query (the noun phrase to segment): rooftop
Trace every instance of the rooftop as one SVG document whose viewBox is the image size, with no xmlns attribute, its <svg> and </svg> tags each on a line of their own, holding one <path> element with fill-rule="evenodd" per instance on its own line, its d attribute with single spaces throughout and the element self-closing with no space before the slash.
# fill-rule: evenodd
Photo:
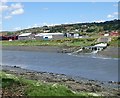
<svg viewBox="0 0 120 98">
<path fill-rule="evenodd" d="M 63 35 L 63 33 L 40 33 L 34 36 L 45 36 L 48 35 L 46 36 L 58 35 Z"/>
<path fill-rule="evenodd" d="M 24 33 L 22 34 L 18 35 L 20 36 L 28 36 L 32 34 L 33 33 Z"/>
</svg>

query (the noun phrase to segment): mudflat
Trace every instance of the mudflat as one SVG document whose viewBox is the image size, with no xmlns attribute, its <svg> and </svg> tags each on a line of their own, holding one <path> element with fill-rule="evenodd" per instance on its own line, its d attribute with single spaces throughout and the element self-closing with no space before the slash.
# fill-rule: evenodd
<svg viewBox="0 0 120 98">
<path fill-rule="evenodd" d="M 120 57 L 119 53 L 120 49 L 120 47 L 116 47 L 108 46 L 107 48 L 102 51 L 101 51 L 97 54 L 103 55 L 108 57 L 112 57 L 119 58 Z"/>
<path fill-rule="evenodd" d="M 63 46 L 59 47 L 61 46 L 2 46 L 2 48 L 0 48 L 0 49 L 4 50 L 17 51 L 31 51 L 46 52 L 50 52 L 65 53 L 70 53 L 76 51 L 77 51 L 77 49 L 81 48 L 79 47 L 75 47 Z M 102 51 L 98 52 L 98 54 L 106 57 L 110 57 L 119 58 L 120 56 L 119 55 L 120 47 L 116 47 L 108 46 L 107 48 Z"/>
<path fill-rule="evenodd" d="M 17 51 L 33 51 L 46 52 L 56 52 L 60 50 L 61 49 L 57 46 L 2 46 L 2 50 L 6 50 Z"/>
</svg>

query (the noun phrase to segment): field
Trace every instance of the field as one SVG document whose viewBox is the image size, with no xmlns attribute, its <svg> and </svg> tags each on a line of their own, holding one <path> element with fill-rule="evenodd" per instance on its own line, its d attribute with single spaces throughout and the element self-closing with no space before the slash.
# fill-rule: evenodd
<svg viewBox="0 0 120 98">
<path fill-rule="evenodd" d="M 2 41 L 2 45 L 5 46 L 78 46 L 82 47 L 89 46 L 97 44 L 97 41 L 98 37 L 94 37 L 92 38 L 81 38 L 77 39 L 73 38 L 67 38 L 60 40 L 22 40 L 8 41 Z M 117 47 L 120 46 L 120 42 L 119 37 L 112 37 L 112 41 L 108 43 L 109 46 L 113 46 Z"/>
<path fill-rule="evenodd" d="M 9 41 L 2 41 L 2 45 L 5 46 L 81 46 L 79 47 L 89 46 L 95 44 L 95 43 L 97 39 L 98 38 L 86 38 L 76 39 L 64 38 L 66 39 L 58 40 L 23 40 Z"/>
</svg>

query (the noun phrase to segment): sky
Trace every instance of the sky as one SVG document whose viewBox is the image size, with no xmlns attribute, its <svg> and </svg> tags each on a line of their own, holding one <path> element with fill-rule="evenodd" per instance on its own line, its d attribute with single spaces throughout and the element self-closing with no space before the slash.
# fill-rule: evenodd
<svg viewBox="0 0 120 98">
<path fill-rule="evenodd" d="M 3 2 L 0 8 L 0 12 L 2 13 L 2 31 L 13 31 L 30 28 L 33 27 L 38 27 L 46 25 L 50 26 L 55 25 L 71 23 L 76 23 L 95 22 L 102 22 L 111 20 L 116 19 L 118 19 L 118 3 L 116 2 Z"/>
</svg>

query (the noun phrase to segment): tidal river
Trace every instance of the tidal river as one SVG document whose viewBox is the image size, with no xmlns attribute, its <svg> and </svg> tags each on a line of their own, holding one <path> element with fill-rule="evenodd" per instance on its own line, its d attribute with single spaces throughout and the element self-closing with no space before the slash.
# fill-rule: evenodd
<svg viewBox="0 0 120 98">
<path fill-rule="evenodd" d="M 58 53 L 54 53 L 46 52 L 48 53 L 43 52 L 23 51 L 11 51 L 3 50 L 2 53 L 2 62 L 0 62 L 3 66 L 6 65 L 15 66 L 19 66 L 19 67 L 28 69 L 37 71 L 46 72 L 50 72 L 54 73 L 63 74 L 79 79 L 79 77 L 82 77 L 94 80 L 105 81 L 118 81 L 118 59 L 108 58 L 104 58 L 99 56 L 93 55 L 87 54 L 89 55 L 73 55 Z"/>
</svg>

